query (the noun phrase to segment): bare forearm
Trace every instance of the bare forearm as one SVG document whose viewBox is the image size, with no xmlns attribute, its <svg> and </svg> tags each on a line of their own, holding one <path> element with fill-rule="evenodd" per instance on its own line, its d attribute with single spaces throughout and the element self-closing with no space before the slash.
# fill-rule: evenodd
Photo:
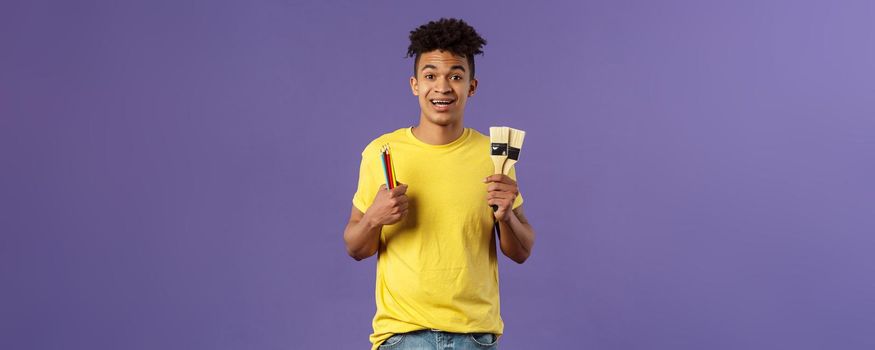
<svg viewBox="0 0 875 350">
<path fill-rule="evenodd" d="M 373 203 L 368 207 L 364 213 L 354 206 L 351 210 L 350 219 L 344 233 L 344 238 L 349 255 L 358 261 L 374 255 L 378 251 L 380 235 L 383 225 L 391 225 L 400 221 L 406 215 L 409 201 L 406 195 L 407 185 L 400 183 L 391 189 L 387 189 L 385 185 L 381 185 L 375 196 Z"/>
<path fill-rule="evenodd" d="M 362 260 L 375 254 L 379 247 L 379 237 L 381 232 L 382 226 L 374 223 L 367 217 L 363 217 L 361 220 L 349 222 L 344 232 L 344 238 L 348 253 L 352 257 L 357 260 Z"/>
<path fill-rule="evenodd" d="M 531 226 L 526 222 L 522 222 L 519 218 L 516 213 L 511 214 L 506 221 L 499 221 L 500 236 L 500 246 L 503 253 L 516 262 L 521 264 L 530 256 L 534 243 L 534 232 Z"/>
</svg>

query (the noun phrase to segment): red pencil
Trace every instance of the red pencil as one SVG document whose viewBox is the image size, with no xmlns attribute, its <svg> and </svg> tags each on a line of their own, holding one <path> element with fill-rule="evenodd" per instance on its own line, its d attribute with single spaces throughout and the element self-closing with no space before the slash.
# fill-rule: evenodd
<svg viewBox="0 0 875 350">
<path fill-rule="evenodd" d="M 396 182 L 390 151 L 387 146 L 386 156 L 387 160 L 387 167 L 388 167 L 387 171 L 389 175 L 389 177 L 390 189 L 395 187 L 396 186 Z"/>
</svg>

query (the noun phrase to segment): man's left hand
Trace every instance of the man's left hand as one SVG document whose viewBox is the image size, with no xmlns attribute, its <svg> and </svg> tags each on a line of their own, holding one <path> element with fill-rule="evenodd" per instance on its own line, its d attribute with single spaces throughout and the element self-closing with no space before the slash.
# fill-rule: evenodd
<svg viewBox="0 0 875 350">
<path fill-rule="evenodd" d="M 506 175 L 500 174 L 496 174 L 488 176 L 484 181 L 487 185 L 487 203 L 490 205 L 497 205 L 498 209 L 494 213 L 495 218 L 499 221 L 509 221 L 512 214 L 512 206 L 519 192 L 516 181 Z"/>
</svg>

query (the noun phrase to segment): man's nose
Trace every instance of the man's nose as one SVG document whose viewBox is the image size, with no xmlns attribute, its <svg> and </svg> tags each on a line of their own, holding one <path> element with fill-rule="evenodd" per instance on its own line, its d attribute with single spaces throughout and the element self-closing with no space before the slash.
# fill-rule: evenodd
<svg viewBox="0 0 875 350">
<path fill-rule="evenodd" d="M 436 82 L 435 88 L 435 92 L 442 93 L 446 93 L 451 92 L 452 88 L 448 81 L 444 79 L 438 79 Z"/>
</svg>

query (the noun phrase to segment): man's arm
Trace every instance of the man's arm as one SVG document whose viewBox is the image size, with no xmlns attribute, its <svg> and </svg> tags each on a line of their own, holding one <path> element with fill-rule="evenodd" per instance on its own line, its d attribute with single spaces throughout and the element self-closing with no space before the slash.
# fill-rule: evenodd
<svg viewBox="0 0 875 350">
<path fill-rule="evenodd" d="M 379 236 L 383 227 L 370 220 L 366 220 L 363 213 L 354 206 L 352 206 L 351 214 L 347 225 L 344 232 L 344 239 L 348 254 L 353 258 L 358 261 L 362 260 L 375 254 L 379 247 Z"/>
<path fill-rule="evenodd" d="M 516 181 L 506 175 L 497 174 L 487 177 L 484 181 L 487 185 L 487 204 L 496 205 L 498 209 L 494 212 L 494 216 L 498 222 L 500 233 L 499 237 L 501 250 L 507 257 L 520 264 L 524 263 L 530 255 L 534 244 L 535 236 L 534 231 L 523 213 L 523 206 L 511 210 L 519 191 Z"/>
<path fill-rule="evenodd" d="M 512 214 L 508 216 L 507 220 L 501 220 L 498 222 L 500 231 L 499 238 L 501 251 L 510 259 L 520 264 L 524 263 L 530 255 L 534 244 L 535 234 L 523 212 L 523 207 L 521 206 L 511 211 Z"/>
<path fill-rule="evenodd" d="M 407 185 L 400 184 L 391 190 L 386 190 L 385 185 L 381 185 L 371 206 L 363 213 L 353 206 L 349 220 L 344 232 L 344 239 L 348 254 L 358 261 L 376 254 L 379 248 L 379 238 L 383 225 L 390 225 L 398 222 L 408 213 L 408 199 L 406 195 Z"/>
</svg>

